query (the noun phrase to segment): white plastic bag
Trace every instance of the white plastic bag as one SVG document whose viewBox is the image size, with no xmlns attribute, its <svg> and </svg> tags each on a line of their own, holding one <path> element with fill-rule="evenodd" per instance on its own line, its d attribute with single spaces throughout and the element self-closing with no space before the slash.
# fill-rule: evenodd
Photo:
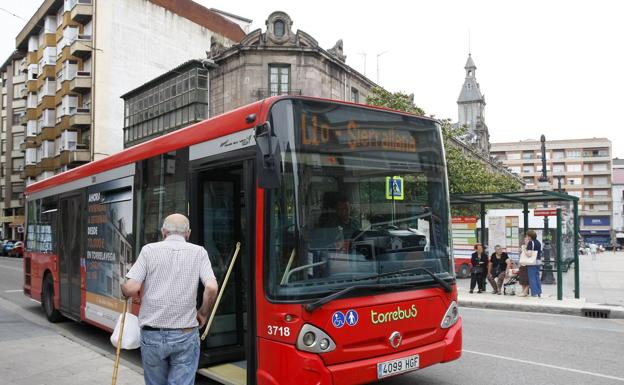
<svg viewBox="0 0 624 385">
<path fill-rule="evenodd" d="M 124 324 L 121 348 L 128 350 L 140 348 L 140 329 L 138 319 L 134 314 L 127 312 L 126 315 Z M 117 347 L 119 337 L 119 333 L 121 329 L 121 322 L 122 314 L 120 314 L 113 332 L 110 338 L 110 340 L 113 346 Z"/>
</svg>

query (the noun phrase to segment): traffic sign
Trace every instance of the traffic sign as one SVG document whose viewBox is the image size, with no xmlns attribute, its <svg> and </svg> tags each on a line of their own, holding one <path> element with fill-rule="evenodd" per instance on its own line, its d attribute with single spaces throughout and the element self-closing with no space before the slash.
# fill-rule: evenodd
<svg viewBox="0 0 624 385">
<path fill-rule="evenodd" d="M 403 177 L 397 176 L 391 177 L 386 177 L 386 199 L 391 200 L 404 200 L 404 183 Z"/>
</svg>

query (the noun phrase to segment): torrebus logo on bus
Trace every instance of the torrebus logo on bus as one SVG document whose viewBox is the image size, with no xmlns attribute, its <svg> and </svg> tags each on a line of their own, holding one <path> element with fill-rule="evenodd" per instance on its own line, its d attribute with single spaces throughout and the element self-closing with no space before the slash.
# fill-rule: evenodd
<svg viewBox="0 0 624 385">
<path fill-rule="evenodd" d="M 417 317 L 417 309 L 415 304 L 412 304 L 408 309 L 404 309 L 398 306 L 396 310 L 392 311 L 385 312 L 379 313 L 371 310 L 371 319 L 373 324 L 379 324 L 386 323 L 391 321 L 395 321 L 413 318 Z"/>
</svg>

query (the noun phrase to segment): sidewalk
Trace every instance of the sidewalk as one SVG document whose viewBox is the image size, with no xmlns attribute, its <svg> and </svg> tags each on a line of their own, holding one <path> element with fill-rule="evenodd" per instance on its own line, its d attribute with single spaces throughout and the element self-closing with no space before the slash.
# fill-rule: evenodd
<svg viewBox="0 0 624 385">
<path fill-rule="evenodd" d="M 0 385 L 85 385 L 111 384 L 114 361 L 107 357 L 91 349 L 58 334 L 55 330 L 28 319 L 21 315 L 17 306 L 0 298 Z M 117 384 L 121 385 L 138 384 L 143 384 L 143 375 L 122 364 L 119 369 Z"/>
<path fill-rule="evenodd" d="M 492 289 L 488 282 L 486 293 L 474 294 L 469 293 L 469 279 L 458 279 L 458 294 L 460 306 L 546 313 L 576 315 L 585 315 L 584 311 L 609 311 L 608 318 L 624 318 L 624 252 L 606 252 L 598 254 L 596 260 L 592 260 L 590 256 L 580 255 L 580 291 L 582 299 L 574 299 L 574 268 L 563 274 L 563 301 L 557 301 L 557 285 L 542 285 L 542 298 L 495 295 L 491 294 Z"/>
<path fill-rule="evenodd" d="M 547 296 L 542 298 L 528 297 L 522 297 L 507 295 L 495 295 L 488 292 L 477 294 L 476 291 L 471 295 L 466 289 L 458 288 L 458 299 L 460 307 L 486 308 L 491 309 L 531 312 L 585 316 L 585 312 L 608 312 L 608 318 L 615 318 L 624 319 L 624 307 L 616 306 L 602 305 L 588 302 L 584 299 L 564 298 L 561 302 L 554 297 Z"/>
</svg>

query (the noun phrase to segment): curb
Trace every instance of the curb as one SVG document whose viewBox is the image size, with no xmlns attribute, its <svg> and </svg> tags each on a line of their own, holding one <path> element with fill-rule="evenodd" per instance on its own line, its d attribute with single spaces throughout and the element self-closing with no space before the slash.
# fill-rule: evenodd
<svg viewBox="0 0 624 385">
<path fill-rule="evenodd" d="M 602 312 L 606 312 L 608 316 L 599 318 L 620 319 L 624 319 L 624 308 L 620 307 L 585 303 L 573 304 L 553 304 L 552 302 L 529 302 L 525 303 L 494 301 L 483 301 L 461 298 L 458 301 L 460 307 L 516 311 L 541 313 L 552 314 L 568 315 L 585 317 L 585 311 Z M 531 301 L 531 299 L 526 300 Z"/>
</svg>

